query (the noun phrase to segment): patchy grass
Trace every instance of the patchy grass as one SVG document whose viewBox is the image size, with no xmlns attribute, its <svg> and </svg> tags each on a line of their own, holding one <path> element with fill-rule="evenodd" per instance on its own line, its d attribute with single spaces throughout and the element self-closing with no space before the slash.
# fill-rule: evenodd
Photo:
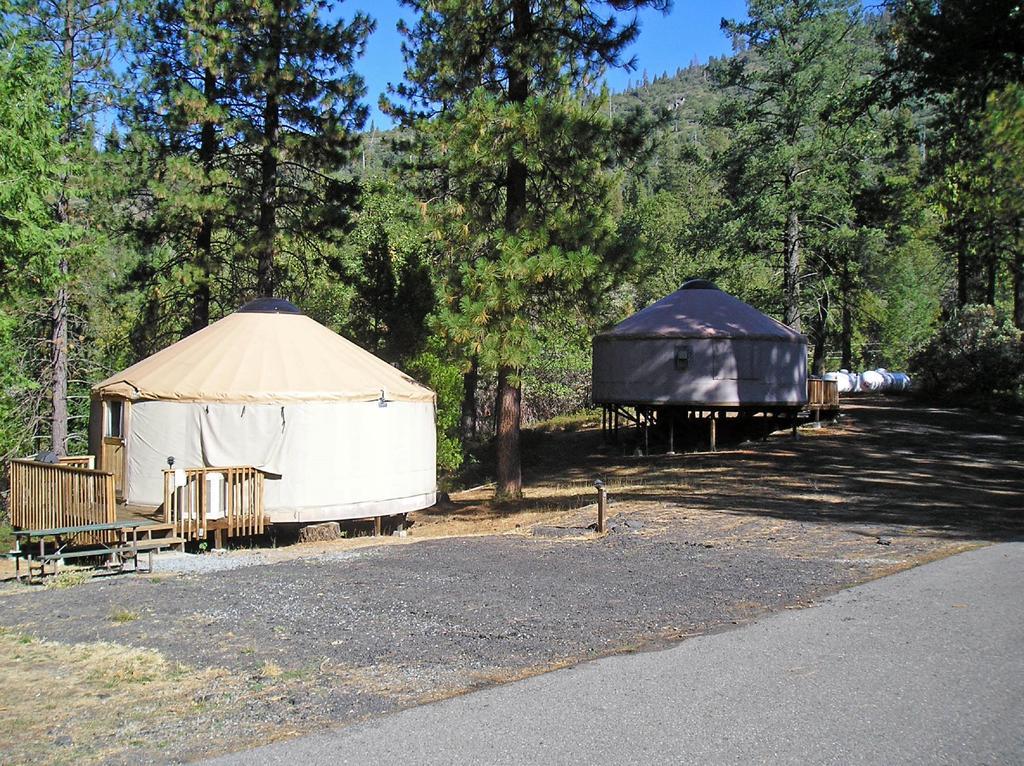
<svg viewBox="0 0 1024 766">
<path fill-rule="evenodd" d="M 140 615 L 138 612 L 122 608 L 115 608 L 109 615 L 109 620 L 116 624 L 125 624 L 139 619 Z"/>
<path fill-rule="evenodd" d="M 277 663 L 271 660 L 266 660 L 260 668 L 259 675 L 261 678 L 274 679 L 280 677 L 284 671 Z"/>
<path fill-rule="evenodd" d="M 69 644 L 43 640 L 0 626 L 0 763 L 71 763 L 82 764 L 187 762 L 296 735 L 324 722 L 282 725 L 277 717 L 258 712 L 264 707 L 273 710 L 282 697 L 306 695 L 313 680 L 310 670 L 285 670 L 271 661 L 263 665 L 264 683 L 252 685 L 249 679 L 222 668 L 197 668 L 170 661 L 158 651 L 105 642 Z"/>
<path fill-rule="evenodd" d="M 157 747 L 160 737 L 151 737 L 151 728 L 161 728 L 161 722 L 185 721 L 196 713 L 198 700 L 210 688 L 222 688 L 230 682 L 223 670 L 195 670 L 170 663 L 158 652 L 104 642 L 68 645 L 40 640 L 9 630 L 0 630 L 0 748 L 5 763 L 74 763 L 95 764 L 109 762 L 115 754 L 121 757 L 130 743 L 141 743 L 144 750 Z M 150 759 L 157 754 L 149 750 Z"/>
<path fill-rule="evenodd" d="M 572 432 L 600 424 L 601 412 L 597 407 L 583 412 L 557 416 L 529 425 L 528 430 L 536 432 L 548 433 L 557 431 Z"/>
<path fill-rule="evenodd" d="M 62 570 L 55 576 L 51 577 L 45 581 L 44 588 L 48 590 L 64 589 L 74 587 L 82 584 L 91 579 L 92 574 L 89 570 L 81 569 Z"/>
</svg>

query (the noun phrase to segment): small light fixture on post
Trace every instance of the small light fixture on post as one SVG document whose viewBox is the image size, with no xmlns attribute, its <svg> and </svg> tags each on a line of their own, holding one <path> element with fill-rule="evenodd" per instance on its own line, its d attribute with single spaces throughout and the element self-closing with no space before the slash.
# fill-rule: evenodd
<svg viewBox="0 0 1024 766">
<path fill-rule="evenodd" d="M 598 514 L 596 531 L 599 533 L 605 533 L 605 523 L 607 499 L 607 491 L 602 481 L 599 479 L 594 482 L 594 486 L 598 493 Z"/>
</svg>

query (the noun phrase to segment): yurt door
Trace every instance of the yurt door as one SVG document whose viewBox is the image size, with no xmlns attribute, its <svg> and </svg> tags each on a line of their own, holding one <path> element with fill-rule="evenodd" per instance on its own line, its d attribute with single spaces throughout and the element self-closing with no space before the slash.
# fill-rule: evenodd
<svg viewBox="0 0 1024 766">
<path fill-rule="evenodd" d="M 102 470 L 114 473 L 115 495 L 118 500 L 122 500 L 124 495 L 125 437 L 125 401 L 118 399 L 103 400 L 103 423 L 101 465 Z"/>
</svg>

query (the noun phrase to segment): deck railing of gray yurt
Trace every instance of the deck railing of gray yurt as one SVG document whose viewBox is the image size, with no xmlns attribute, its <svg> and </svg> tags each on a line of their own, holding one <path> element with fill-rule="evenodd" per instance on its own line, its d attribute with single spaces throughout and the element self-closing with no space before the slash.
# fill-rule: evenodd
<svg viewBox="0 0 1024 766">
<path fill-rule="evenodd" d="M 264 474 L 253 466 L 191 468 L 180 470 L 164 470 L 164 508 L 165 522 L 173 525 L 178 534 L 187 540 L 203 539 L 210 530 L 224 529 L 229 537 L 261 534 L 264 530 Z M 209 476 L 220 473 L 223 481 L 209 482 Z"/>
<path fill-rule="evenodd" d="M 112 523 L 116 522 L 116 506 L 113 474 L 92 469 L 93 456 L 75 456 L 61 459 L 59 463 L 45 463 L 29 459 L 12 459 L 9 466 L 10 495 L 9 500 L 9 516 L 11 525 L 20 529 L 37 530 L 96 524 Z"/>
<path fill-rule="evenodd" d="M 839 400 L 838 383 L 833 380 L 827 380 L 815 378 L 809 378 L 807 382 L 808 386 L 808 408 L 829 411 L 839 409 Z"/>
</svg>

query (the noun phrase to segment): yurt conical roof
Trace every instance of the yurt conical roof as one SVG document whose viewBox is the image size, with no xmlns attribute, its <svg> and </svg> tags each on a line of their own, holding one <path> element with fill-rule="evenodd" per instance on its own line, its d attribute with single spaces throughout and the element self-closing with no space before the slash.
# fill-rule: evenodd
<svg viewBox="0 0 1024 766">
<path fill-rule="evenodd" d="M 97 384 L 91 391 L 97 396 L 119 396 L 134 400 L 163 400 L 197 402 L 266 403 L 322 401 L 367 401 L 384 396 L 391 401 L 433 401 L 434 393 L 394 367 L 308 317 L 285 300 L 260 299 Z"/>
<path fill-rule="evenodd" d="M 804 343 L 807 339 L 802 334 L 716 287 L 713 283 L 703 280 L 691 280 L 676 291 L 627 318 L 609 330 L 600 334 L 597 338 L 731 338 L 768 339 L 784 342 Z"/>
</svg>

